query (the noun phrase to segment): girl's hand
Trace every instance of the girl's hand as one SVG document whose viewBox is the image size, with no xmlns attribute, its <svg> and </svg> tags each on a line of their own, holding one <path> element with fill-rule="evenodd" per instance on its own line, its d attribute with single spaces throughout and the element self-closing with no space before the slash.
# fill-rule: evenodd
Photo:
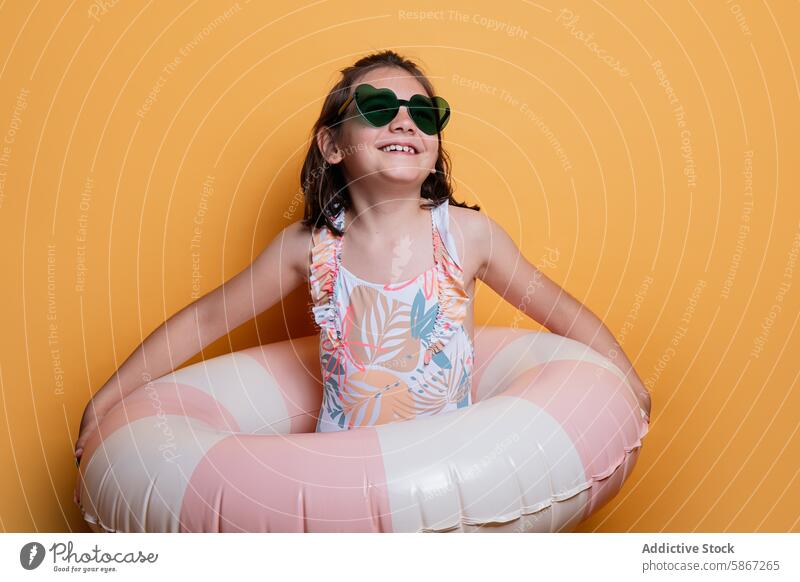
<svg viewBox="0 0 800 582">
<path fill-rule="evenodd" d="M 97 427 L 104 414 L 98 408 L 93 400 L 90 400 L 85 409 L 81 421 L 78 438 L 75 443 L 74 454 L 77 466 L 83 451 L 85 444 L 89 437 Z"/>
<path fill-rule="evenodd" d="M 105 413 L 105 411 L 99 408 L 93 400 L 90 400 L 84 411 L 79 430 L 79 435 L 74 448 L 74 455 L 76 467 L 78 467 L 83 453 L 83 450 L 88 439 L 97 428 Z M 76 505 L 79 505 L 78 494 L 78 485 L 76 485 L 73 498 Z"/>
<path fill-rule="evenodd" d="M 638 375 L 634 375 L 634 377 L 629 377 L 630 384 L 633 388 L 637 398 L 641 410 L 646 414 L 646 418 L 649 424 L 650 419 L 651 405 L 651 400 L 650 393 L 641 380 Z"/>
<path fill-rule="evenodd" d="M 649 392 L 645 389 L 644 391 L 637 393 L 637 400 L 638 398 L 640 408 L 645 412 L 648 424 L 650 420 L 651 400 Z"/>
</svg>

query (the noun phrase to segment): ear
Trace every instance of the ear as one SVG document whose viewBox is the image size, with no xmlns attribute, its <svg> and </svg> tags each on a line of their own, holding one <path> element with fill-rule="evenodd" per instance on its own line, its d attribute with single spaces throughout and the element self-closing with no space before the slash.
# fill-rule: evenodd
<svg viewBox="0 0 800 582">
<path fill-rule="evenodd" d="M 331 130 L 327 126 L 322 126 L 317 134 L 317 144 L 323 156 L 328 163 L 333 165 L 339 163 L 343 158 L 343 154 L 336 144 Z"/>
</svg>

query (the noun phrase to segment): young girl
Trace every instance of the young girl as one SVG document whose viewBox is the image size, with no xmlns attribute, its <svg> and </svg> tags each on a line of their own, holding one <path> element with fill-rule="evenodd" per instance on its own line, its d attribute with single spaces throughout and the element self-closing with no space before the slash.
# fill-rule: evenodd
<svg viewBox="0 0 800 582">
<path fill-rule="evenodd" d="M 184 362 L 214 340 L 272 306 L 303 282 L 309 284 L 312 314 L 320 330 L 320 360 L 323 382 L 323 401 L 317 425 L 317 432 L 347 429 L 442 413 L 469 405 L 474 360 L 472 298 L 477 277 L 512 304 L 521 305 L 535 280 L 535 298 L 528 297 L 529 316 L 555 333 L 585 343 L 615 362 L 638 392 L 641 407 L 649 416 L 649 394 L 607 327 L 594 314 L 528 262 L 505 231 L 479 209 L 453 200 L 448 157 L 443 147 L 442 131 L 450 119 L 450 108 L 414 63 L 389 50 L 365 57 L 342 71 L 342 78 L 325 99 L 302 170 L 305 218 L 284 228 L 247 269 L 169 319 L 145 340 L 86 406 L 74 454 L 78 462 L 86 440 L 106 412 L 147 377 L 157 378 L 172 371 L 172 362 Z"/>
</svg>

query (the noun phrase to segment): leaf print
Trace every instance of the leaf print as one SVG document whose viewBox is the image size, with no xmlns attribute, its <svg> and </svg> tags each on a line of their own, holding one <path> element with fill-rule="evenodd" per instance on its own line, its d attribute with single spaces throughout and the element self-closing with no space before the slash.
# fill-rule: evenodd
<svg viewBox="0 0 800 582">
<path fill-rule="evenodd" d="M 410 334 L 409 315 L 409 308 L 407 304 L 379 293 L 377 289 L 359 284 L 350 293 L 350 305 L 352 312 L 348 338 L 349 348 L 353 358 L 367 365 L 380 365 L 385 368 L 400 371 L 408 371 L 418 364 L 420 349 L 419 342 Z"/>
<path fill-rule="evenodd" d="M 422 340 L 426 340 L 434 328 L 435 320 L 439 307 L 437 302 L 425 313 L 426 302 L 422 290 L 418 290 L 412 305 L 410 319 L 411 335 Z"/>
<path fill-rule="evenodd" d="M 454 357 L 457 364 L 447 373 L 447 401 L 450 403 L 457 403 L 470 394 L 472 366 L 467 363 L 468 355 L 465 359 L 463 351 L 459 350 L 455 352 Z"/>
<path fill-rule="evenodd" d="M 337 350 L 331 351 L 321 350 L 321 357 L 323 376 L 323 386 L 327 391 L 327 387 L 331 387 L 336 394 L 339 395 L 339 386 L 346 375 L 346 370 L 340 354 L 342 350 Z"/>
<path fill-rule="evenodd" d="M 458 376 L 458 380 L 448 388 L 448 402 L 457 402 L 459 408 L 468 404 L 471 386 L 471 369 L 466 366 L 462 366 L 461 370 Z"/>
<path fill-rule="evenodd" d="M 433 269 L 425 273 L 424 282 L 424 295 L 426 299 L 431 299 L 434 295 L 437 289 L 438 281 L 438 266 L 439 265 L 435 264 Z"/>
<path fill-rule="evenodd" d="M 435 366 L 430 366 L 424 378 L 424 382 L 420 383 L 414 396 L 415 401 L 419 410 L 426 415 L 439 413 L 444 409 L 447 404 L 447 379 L 445 373 L 439 368 Z"/>
<path fill-rule="evenodd" d="M 441 368 L 445 369 L 449 369 L 453 366 L 444 351 L 440 351 L 432 356 L 432 361 Z"/>
<path fill-rule="evenodd" d="M 368 368 L 363 371 L 354 372 L 348 379 L 343 394 L 343 409 L 348 418 L 348 427 L 369 426 L 378 425 L 404 419 L 413 418 L 416 414 L 415 406 L 405 382 L 398 376 L 381 368 Z"/>
<path fill-rule="evenodd" d="M 322 355 L 324 368 L 330 372 L 334 373 L 334 374 L 343 372 L 343 370 L 340 371 L 341 363 L 336 358 L 332 357 L 332 353 L 326 353 Z"/>
<path fill-rule="evenodd" d="M 451 404 L 456 404 L 460 408 L 462 401 L 470 396 L 472 366 L 469 362 L 471 350 L 462 349 L 461 342 L 453 343 L 454 350 L 451 356 L 455 365 L 451 365 L 451 360 L 442 352 L 438 352 L 425 369 L 423 375 L 423 380 L 418 387 L 415 399 L 420 414 L 435 414 L 440 412 Z M 448 367 L 442 367 L 437 364 L 436 357 L 441 354 L 447 359 Z"/>
<path fill-rule="evenodd" d="M 338 390 L 335 395 L 326 389 L 323 393 L 323 405 L 330 415 L 331 419 L 335 419 L 341 413 L 343 418 L 343 412 L 341 407 L 341 403 L 338 398 Z"/>
<path fill-rule="evenodd" d="M 445 398 L 441 394 L 433 392 L 426 392 L 424 389 L 413 394 L 417 410 L 419 415 L 429 416 L 438 414 L 444 411 L 447 403 Z"/>
</svg>

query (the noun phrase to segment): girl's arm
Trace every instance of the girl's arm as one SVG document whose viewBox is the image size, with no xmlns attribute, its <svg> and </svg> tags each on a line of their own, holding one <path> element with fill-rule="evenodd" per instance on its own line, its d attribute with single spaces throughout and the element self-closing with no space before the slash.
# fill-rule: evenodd
<svg viewBox="0 0 800 582">
<path fill-rule="evenodd" d="M 90 400 L 84 413 L 75 449 L 78 457 L 88 436 L 106 413 L 128 394 L 148 381 L 169 373 L 224 334 L 256 316 L 273 305 L 299 285 L 305 278 L 309 248 L 309 238 L 301 224 L 296 222 L 282 230 L 261 253 L 250 266 L 220 286 L 182 309 L 150 334 Z"/>
<path fill-rule="evenodd" d="M 651 404 L 649 392 L 607 326 L 583 304 L 564 290 L 533 265 L 527 261 L 509 235 L 488 216 L 475 213 L 475 223 L 472 236 L 477 237 L 471 248 L 481 251 L 480 262 L 476 275 L 506 300 L 552 332 L 581 342 L 589 346 L 614 363 L 626 376 L 637 395 L 640 406 L 649 419 Z"/>
<path fill-rule="evenodd" d="M 281 230 L 249 267 L 199 300 L 198 309 L 203 315 L 204 325 L 209 336 L 215 340 L 273 306 L 301 284 L 307 277 L 310 248 L 310 232 L 298 221 Z"/>
</svg>

